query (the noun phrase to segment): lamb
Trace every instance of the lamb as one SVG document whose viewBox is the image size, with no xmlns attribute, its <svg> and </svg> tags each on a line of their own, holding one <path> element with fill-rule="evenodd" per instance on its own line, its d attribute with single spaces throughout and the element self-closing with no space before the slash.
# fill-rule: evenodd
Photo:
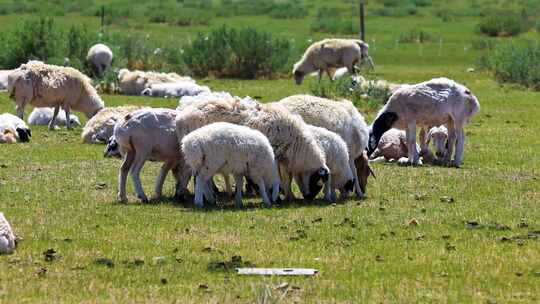
<svg viewBox="0 0 540 304">
<path fill-rule="evenodd" d="M 354 65 L 369 57 L 368 53 L 369 45 L 361 40 L 347 39 L 327 39 L 313 43 L 306 51 L 301 60 L 294 64 L 293 73 L 297 85 L 301 85 L 306 74 L 318 71 L 320 81 L 323 72 L 326 72 L 329 78 L 332 79 L 331 70 L 342 67 L 346 67 L 351 74 L 356 74 Z"/>
<path fill-rule="evenodd" d="M 83 129 L 81 136 L 83 142 L 90 144 L 100 144 L 107 143 L 109 139 L 113 134 L 115 123 L 134 111 L 144 108 L 142 106 L 129 106 L 111 107 L 107 107 L 98 112 L 95 116 L 88 120 Z"/>
<path fill-rule="evenodd" d="M 239 101 L 232 102 L 226 101 L 209 101 L 191 104 L 180 111 L 176 120 L 177 134 L 180 142 L 185 135 L 194 130 L 214 122 L 227 122 L 246 126 L 260 131 L 268 137 L 280 166 L 282 177 L 282 186 L 287 200 L 295 199 L 290 187 L 293 175 L 300 175 L 305 184 L 301 186 L 303 197 L 309 200 L 313 199 L 322 188 L 321 182 L 327 182 L 330 172 L 325 163 L 324 155 L 307 126 L 302 120 L 289 112 L 283 107 L 277 104 L 249 106 Z"/>
<path fill-rule="evenodd" d="M 433 141 L 433 145 L 435 149 L 435 154 L 438 159 L 443 159 L 446 157 L 447 151 L 448 129 L 443 125 L 437 127 L 433 127 L 428 131 L 426 145 L 423 150 L 427 150 L 431 141 Z"/>
<path fill-rule="evenodd" d="M 185 158 L 186 163 L 191 167 L 196 177 L 195 204 L 199 207 L 203 207 L 203 188 L 209 183 L 211 178 L 218 172 L 226 175 L 233 174 L 236 182 L 236 190 L 235 201 L 238 208 L 242 207 L 242 186 L 244 176 L 255 182 L 259 188 L 264 203 L 269 206 L 278 199 L 280 182 L 277 163 L 269 140 L 259 131 L 243 126 L 222 122 L 217 122 L 200 128 L 183 137 L 181 145 Z M 214 198 L 209 196 L 209 200 L 213 202 Z"/>
<path fill-rule="evenodd" d="M 164 162 L 155 184 L 155 198 L 160 199 L 163 185 L 168 171 L 172 169 L 177 181 L 176 195 L 180 196 L 182 190 L 187 188 L 189 177 L 182 177 L 186 170 L 182 170 L 183 159 L 175 130 L 175 119 L 178 111 L 163 108 L 140 109 L 128 115 L 114 126 L 114 137 L 107 146 L 106 154 L 114 155 L 116 149 L 125 157 L 119 173 L 118 199 L 121 203 L 127 201 L 126 190 L 126 181 L 128 172 L 130 171 L 138 198 L 145 204 L 149 201 L 145 194 L 140 179 L 140 172 L 146 160 L 150 160 Z M 179 184 L 183 180 L 186 184 Z"/>
<path fill-rule="evenodd" d="M 2 91 L 7 90 L 8 80 L 8 75 L 13 71 L 11 70 L 0 70 L 0 91 Z"/>
<path fill-rule="evenodd" d="M 15 235 L 13 232 L 11 227 L 9 223 L 2 212 L 0 212 L 0 254 L 11 254 L 15 250 L 16 246 L 16 242 L 17 240 Z"/>
<path fill-rule="evenodd" d="M 86 60 L 90 65 L 94 74 L 98 77 L 102 77 L 106 69 L 110 67 L 113 59 L 113 54 L 110 48 L 103 44 L 99 43 L 92 46 L 89 50 L 87 54 Z"/>
<path fill-rule="evenodd" d="M 463 159 L 463 152 L 465 140 L 464 127 L 468 120 L 480 110 L 480 105 L 478 100 L 468 88 L 452 80 L 445 78 L 436 78 L 431 80 L 414 85 L 405 86 L 399 89 L 391 96 L 386 104 L 379 112 L 371 127 L 368 154 L 371 155 L 377 146 L 382 134 L 392 127 L 405 129 L 407 138 L 408 158 L 401 158 L 399 163 L 406 164 L 420 165 L 421 163 L 416 146 L 416 124 L 426 128 L 432 126 L 446 124 L 448 128 L 448 152 L 444 160 L 448 164 L 459 167 Z M 420 135 L 422 141 L 420 147 L 426 147 L 427 137 L 423 128 Z M 455 149 L 454 161 L 450 160 Z"/>
<path fill-rule="evenodd" d="M 13 143 L 18 141 L 25 142 L 29 142 L 31 135 L 31 131 L 27 124 L 23 120 L 16 116 L 9 113 L 0 114 L 0 143 Z"/>
<path fill-rule="evenodd" d="M 54 108 L 43 107 L 45 108 L 36 108 L 32 111 L 27 120 L 29 125 L 48 125 L 52 119 L 54 112 Z M 58 125 L 66 125 L 65 114 L 64 110 L 60 109 L 58 113 L 58 118 L 54 121 Z M 79 118 L 75 115 L 71 113 L 70 118 L 70 124 L 76 126 L 80 126 L 81 124 Z"/>
<path fill-rule="evenodd" d="M 49 123 L 49 129 L 54 130 L 55 120 L 61 106 L 66 114 L 66 125 L 67 129 L 71 129 L 70 116 L 70 110 L 72 109 L 83 112 L 88 118 L 92 117 L 105 106 L 97 92 L 91 84 L 89 78 L 77 70 L 72 68 L 38 63 L 22 64 L 19 69 L 9 74 L 8 79 L 8 89 L 11 98 L 15 101 L 16 105 L 17 115 L 22 119 L 24 115 L 24 108 L 26 104 L 30 104 L 36 107 L 54 107 L 53 117 Z"/>
<path fill-rule="evenodd" d="M 376 149 L 370 157 L 374 161 L 379 161 L 383 160 L 390 161 L 396 161 L 403 157 L 406 157 L 408 154 L 406 139 L 406 134 L 404 131 L 393 128 L 384 133 L 381 138 Z M 418 149 L 421 147 L 417 147 Z"/>
<path fill-rule="evenodd" d="M 368 140 L 368 129 L 363 117 L 349 100 L 335 101 L 318 97 L 306 95 L 294 95 L 277 102 L 293 113 L 301 116 L 306 123 L 316 126 L 321 127 L 338 134 L 346 143 L 348 148 L 350 165 L 355 181 L 355 193 L 359 198 L 363 198 L 366 191 L 367 183 L 369 175 L 373 175 L 373 172 L 369 166 L 369 161 L 365 152 Z"/>
<path fill-rule="evenodd" d="M 336 188 L 341 192 L 341 199 L 345 199 L 348 195 L 348 193 L 354 191 L 354 176 L 349 165 L 349 152 L 346 144 L 342 138 L 339 135 L 324 128 L 308 125 L 309 130 L 313 133 L 317 142 L 325 154 L 326 163 L 330 170 L 330 179 L 325 188 L 325 200 L 331 202 L 336 201 Z M 300 186 L 303 183 L 297 182 Z M 295 179 L 299 178 L 297 175 Z"/>
<path fill-rule="evenodd" d="M 145 96 L 160 97 L 170 98 L 175 97 L 191 96 L 195 96 L 202 93 L 210 93 L 210 89 L 206 86 L 201 86 L 197 84 L 192 82 L 185 82 L 165 83 L 160 83 L 152 84 L 141 92 L 141 95 Z"/>
<path fill-rule="evenodd" d="M 195 82 L 192 78 L 188 77 L 182 77 L 175 73 L 164 73 L 136 71 L 130 71 L 126 69 L 121 69 L 118 74 L 119 87 L 122 94 L 131 95 L 141 95 L 142 91 L 149 87 L 153 84 L 162 83 L 190 82 L 194 83 Z"/>
</svg>

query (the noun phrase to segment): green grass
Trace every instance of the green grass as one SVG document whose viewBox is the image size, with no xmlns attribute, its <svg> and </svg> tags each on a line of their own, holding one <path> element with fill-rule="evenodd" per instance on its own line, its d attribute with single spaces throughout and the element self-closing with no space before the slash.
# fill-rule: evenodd
<svg viewBox="0 0 540 304">
<path fill-rule="evenodd" d="M 81 144 L 80 129 L 50 132 L 44 127 L 34 127 L 30 144 L 0 145 L 0 207 L 23 240 L 14 255 L 0 256 L 0 302 L 116 302 L 245 303 L 262 302 L 263 294 L 270 292 L 272 299 L 278 299 L 284 292 L 273 288 L 283 282 L 289 282 L 289 289 L 281 302 L 332 303 L 487 303 L 537 303 L 540 299 L 540 237 L 532 232 L 540 230 L 540 143 L 538 139 L 540 94 L 517 86 L 501 86 L 487 73 L 467 73 L 466 69 L 474 64 L 477 51 L 467 47 L 477 35 L 473 32 L 478 19 L 464 16 L 459 22 L 446 23 L 428 14 L 422 16 L 399 18 L 370 18 L 368 23 L 371 54 L 377 66 L 376 77 L 398 82 L 418 82 L 437 76 L 447 76 L 467 85 L 480 100 L 482 109 L 466 128 L 467 138 L 463 168 L 457 169 L 426 166 L 418 168 L 400 167 L 394 164 L 374 164 L 377 180 L 370 180 L 367 199 L 361 203 L 353 199 L 332 206 L 320 201 L 310 204 L 301 201 L 269 209 L 260 207 L 260 199 L 247 199 L 245 210 L 236 210 L 228 200 L 223 207 L 204 211 L 195 210 L 190 202 L 172 203 L 173 183 L 169 176 L 164 191 L 167 200 L 146 206 L 136 202 L 131 179 L 128 183 L 129 204 L 115 203 L 119 161 L 102 158 L 103 146 Z M 302 86 L 295 86 L 292 78 L 250 81 L 205 79 L 198 81 L 216 90 L 226 90 L 237 95 L 257 96 L 267 103 L 296 93 L 307 93 L 315 79 L 310 77 Z M 215 262 L 228 261 L 236 255 L 258 267 L 312 267 L 320 270 L 319 276 L 302 278 L 237 276 L 234 272 L 215 269 Z M 244 16 L 220 21 L 238 25 L 245 22 L 299 41 L 324 37 L 310 33 L 310 23 L 299 20 L 272 20 L 264 16 Z M 399 33 L 418 28 L 444 38 L 442 54 L 437 43 L 395 45 Z M 176 107 L 176 100 L 104 95 L 107 105 L 135 104 Z M 162 37 L 177 36 L 184 40 L 202 27 L 179 28 L 153 24 L 140 30 Z M 148 162 L 143 170 L 142 183 L 150 196 L 159 165 Z M 5 93 L 0 93 L 0 112 L 14 112 L 14 105 Z M 52 263 L 44 260 L 43 252 L 52 247 L 57 253 Z M 111 259 L 113 268 L 94 262 L 99 258 Z M 362 106 L 369 122 L 374 118 L 374 111 Z M 466 221 L 477 221 L 480 227 L 469 228 Z M 444 196 L 454 198 L 454 203 L 440 202 Z M 413 218 L 419 222 L 418 226 L 406 225 Z M 67 16 L 62 22 L 80 22 Z M 0 18 L 15 20 L 16 16 L 8 15 Z M 156 257 L 165 257 L 164 263 L 157 262 Z M 95 19 L 87 19 L 96 26 Z"/>
</svg>

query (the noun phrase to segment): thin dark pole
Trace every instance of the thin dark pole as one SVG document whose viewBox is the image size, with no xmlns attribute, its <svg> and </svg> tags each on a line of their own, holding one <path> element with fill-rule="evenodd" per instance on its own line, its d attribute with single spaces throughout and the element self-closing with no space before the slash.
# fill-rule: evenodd
<svg viewBox="0 0 540 304">
<path fill-rule="evenodd" d="M 365 0 L 360 0 L 360 9 L 359 7 L 360 13 L 360 37 L 362 41 L 365 41 L 365 9 L 364 4 L 365 6 Z"/>
</svg>

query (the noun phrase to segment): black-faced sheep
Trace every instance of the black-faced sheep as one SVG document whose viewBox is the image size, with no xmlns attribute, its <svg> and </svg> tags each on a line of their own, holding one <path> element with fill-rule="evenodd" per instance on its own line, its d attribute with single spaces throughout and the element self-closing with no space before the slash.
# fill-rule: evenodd
<svg viewBox="0 0 540 304">
<path fill-rule="evenodd" d="M 9 113 L 0 114 L 0 143 L 13 143 L 18 141 L 23 142 L 29 142 L 31 135 L 31 131 L 27 124 L 23 120 L 16 116 Z"/>
</svg>

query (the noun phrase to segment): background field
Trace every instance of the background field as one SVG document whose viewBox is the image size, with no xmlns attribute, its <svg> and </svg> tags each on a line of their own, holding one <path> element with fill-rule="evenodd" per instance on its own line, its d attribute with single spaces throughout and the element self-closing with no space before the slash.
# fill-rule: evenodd
<svg viewBox="0 0 540 304">
<path fill-rule="evenodd" d="M 517 38 L 488 38 L 479 34 L 476 26 L 485 14 L 477 11 L 502 9 L 518 11 L 537 1 L 428 1 L 428 6 L 418 6 L 414 15 L 382 16 L 380 9 L 393 9 L 391 1 L 368 1 L 367 38 L 377 68 L 368 77 L 411 83 L 445 75 L 467 85 L 480 100 L 482 109 L 465 130 L 468 137 L 463 168 L 457 169 L 426 166 L 418 168 L 400 167 L 393 164 L 374 164 L 377 179 L 369 182 L 367 199 L 361 202 L 353 199 L 335 204 L 298 202 L 268 209 L 260 207 L 260 199 L 248 199 L 245 210 L 235 210 L 232 202 L 223 201 L 219 208 L 197 211 L 190 202 L 174 203 L 171 198 L 146 206 L 136 202 L 130 180 L 128 184 L 129 204 L 115 203 L 118 161 L 102 158 L 103 146 L 80 144 L 80 129 L 51 131 L 35 126 L 31 143 L 0 146 L 0 210 L 6 214 L 17 233 L 24 238 L 15 254 L 0 257 L 0 302 L 208 302 L 405 303 L 425 302 L 476 303 L 535 303 L 540 301 L 540 176 L 539 106 L 540 94 L 525 87 L 496 83 L 491 72 L 477 69 L 478 58 L 487 51 L 476 46 L 482 41 L 507 42 Z M 275 19 L 267 14 L 218 16 L 221 9 L 217 0 L 207 9 L 190 8 L 194 13 L 207 14 L 208 24 L 188 26 L 149 22 L 150 12 L 170 14 L 170 7 L 149 9 L 150 1 L 130 1 L 130 17 L 114 17 L 105 31 L 125 35 L 147 35 L 155 46 L 185 44 L 200 31 L 204 33 L 224 23 L 232 27 L 251 26 L 295 42 L 294 60 L 310 41 L 344 34 L 313 32 L 311 28 L 321 5 L 352 12 L 352 1 L 302 1 L 309 14 L 301 19 Z M 39 14 L 53 15 L 60 29 L 82 24 L 98 37 L 99 18 L 94 16 L 101 3 L 117 7 L 128 6 L 127 1 L 104 1 L 52 1 L 17 1 L 28 6 L 15 12 L 11 1 L 0 1 L 0 21 L 7 31 L 23 19 L 36 19 Z M 205 78 L 198 82 L 241 96 L 250 95 L 268 103 L 296 93 L 309 93 L 315 80 L 296 86 L 284 71 L 271 79 L 246 80 Z M 312 267 L 320 270 L 319 276 L 306 278 L 237 277 L 233 268 L 240 264 L 261 267 Z M 106 105 L 138 104 L 175 107 L 178 101 L 103 94 Z M 158 166 L 147 162 L 142 180 L 147 194 L 151 193 Z M 428 43 L 398 41 L 413 30 L 422 30 L 432 37 Z M 14 105 L 5 93 L 0 93 L 0 112 L 14 112 Z M 369 122 L 373 119 L 375 108 L 359 105 Z M 539 40 L 533 26 L 519 37 Z M 166 181 L 165 196 L 173 196 L 173 182 Z M 188 1 L 160 1 L 165 5 L 187 5 Z M 34 3 L 42 3 L 41 9 L 27 9 Z M 232 262 L 232 256 L 241 256 L 242 263 Z M 289 282 L 285 288 L 277 288 L 282 282 Z M 416 218 L 417 226 L 407 224 Z M 476 73 L 466 72 L 476 66 Z M 43 254 L 53 248 L 55 253 Z"/>
</svg>

